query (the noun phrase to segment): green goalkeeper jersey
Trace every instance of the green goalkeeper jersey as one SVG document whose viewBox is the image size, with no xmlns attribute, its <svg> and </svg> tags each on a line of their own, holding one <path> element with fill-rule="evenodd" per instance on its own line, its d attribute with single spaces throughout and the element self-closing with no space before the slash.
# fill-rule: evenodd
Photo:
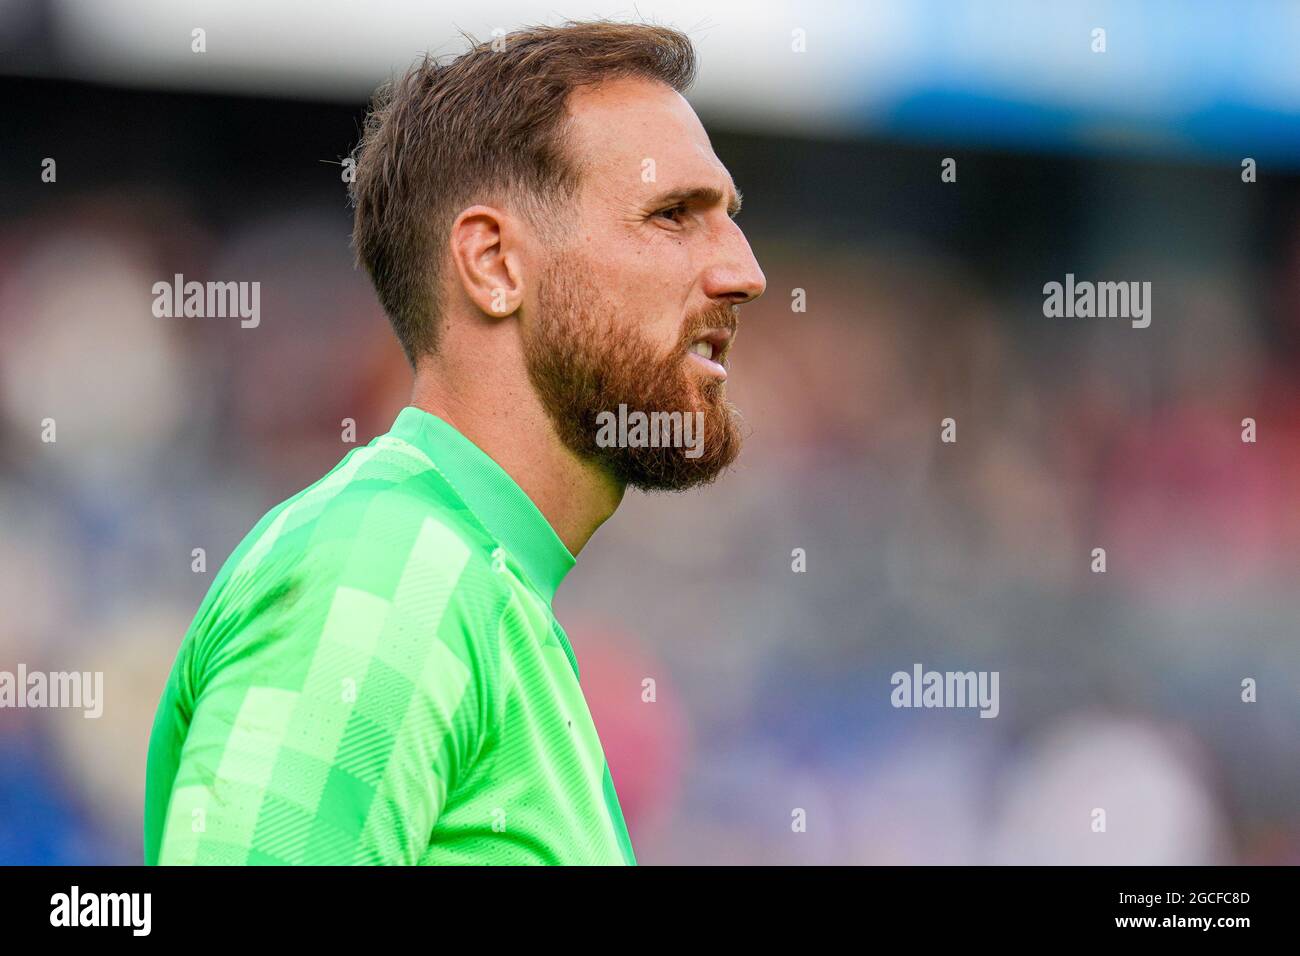
<svg viewBox="0 0 1300 956">
<path fill-rule="evenodd" d="M 579 684 L 578 664 L 551 607 L 552 596 L 575 560 L 528 496 L 493 460 L 441 418 L 407 406 L 388 433 L 351 452 L 320 481 L 270 511 L 235 550 L 214 581 L 180 647 L 159 704 L 149 745 L 144 816 L 144 856 L 147 864 L 636 864 L 606 759 Z"/>
</svg>

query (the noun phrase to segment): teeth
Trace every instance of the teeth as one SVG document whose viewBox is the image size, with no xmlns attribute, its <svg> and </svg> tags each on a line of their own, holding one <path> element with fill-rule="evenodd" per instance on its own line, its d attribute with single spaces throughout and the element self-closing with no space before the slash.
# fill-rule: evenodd
<svg viewBox="0 0 1300 956">
<path fill-rule="evenodd" d="M 696 353 L 707 359 L 712 360 L 713 354 L 713 349 L 712 344 L 706 341 L 700 341 L 693 345 L 691 351 Z"/>
</svg>

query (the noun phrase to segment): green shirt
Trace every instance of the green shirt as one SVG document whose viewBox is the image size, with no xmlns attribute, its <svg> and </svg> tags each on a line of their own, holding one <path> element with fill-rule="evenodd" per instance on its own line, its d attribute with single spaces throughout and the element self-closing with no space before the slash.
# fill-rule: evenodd
<svg viewBox="0 0 1300 956">
<path fill-rule="evenodd" d="M 575 560 L 528 496 L 495 462 L 444 420 L 407 406 L 388 433 L 349 453 L 328 475 L 265 515 L 221 568 L 185 636 L 162 695 L 149 744 L 144 819 L 144 857 L 147 864 L 632 864 L 636 862 L 605 757 L 579 683 L 578 662 L 550 607 L 554 592 Z"/>
</svg>

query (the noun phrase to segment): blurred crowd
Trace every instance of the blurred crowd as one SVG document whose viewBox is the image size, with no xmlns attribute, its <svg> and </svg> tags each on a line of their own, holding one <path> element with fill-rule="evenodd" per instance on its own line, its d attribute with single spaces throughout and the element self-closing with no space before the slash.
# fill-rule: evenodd
<svg viewBox="0 0 1300 956">
<path fill-rule="evenodd" d="M 960 242 L 863 209 L 852 229 L 795 227 L 779 163 L 763 175 L 763 140 L 719 138 L 719 154 L 744 152 L 745 228 L 769 282 L 767 296 L 742 311 L 730 395 L 746 417 L 747 445 L 734 472 L 709 488 L 672 497 L 633 494 L 584 551 L 557 598 L 641 863 L 1300 863 L 1300 591 L 1300 204 L 1264 261 L 1231 252 L 1259 227 L 1248 214 L 1227 225 L 1222 244 L 1185 246 L 1167 236 L 1136 269 L 1119 251 L 1151 234 L 1150 215 L 1176 221 L 1189 198 L 1172 191 L 1117 232 L 1084 228 L 1051 274 L 1016 249 L 996 272 Z M 106 704 L 98 721 L 74 711 L 0 710 L 0 863 L 138 863 L 145 755 L 154 709 L 180 639 L 221 562 L 264 511 L 323 474 L 347 452 L 342 423 L 353 418 L 359 444 L 385 431 L 407 398 L 410 372 L 348 247 L 350 221 L 338 182 L 266 203 L 224 193 L 222 217 L 195 201 L 216 187 L 176 159 L 173 181 L 41 195 L 0 220 L 0 669 L 104 671 Z M 1067 271 L 1154 283 L 1153 324 L 1043 317 L 1040 289 Z M 892 708 L 890 674 L 918 663 L 929 669 L 1000 672 L 1000 714 Z M 150 288 L 174 276 L 261 281 L 261 324 L 245 330 L 236 318 L 155 318 Z M 887 144 L 854 144 L 860 156 L 891 155 Z M 1257 420 L 1258 441 L 1240 440 L 1246 417 Z M 1106 549 L 1106 573 L 1093 572 L 1093 548 Z M 939 440 L 945 418 L 956 422 L 956 443 Z M 1107 832 L 1093 832 L 1093 809 L 1106 809 Z M 1257 682 L 1258 702 L 1242 702 L 1245 678 Z M 806 553 L 806 572 L 792 571 L 793 549 Z"/>
</svg>

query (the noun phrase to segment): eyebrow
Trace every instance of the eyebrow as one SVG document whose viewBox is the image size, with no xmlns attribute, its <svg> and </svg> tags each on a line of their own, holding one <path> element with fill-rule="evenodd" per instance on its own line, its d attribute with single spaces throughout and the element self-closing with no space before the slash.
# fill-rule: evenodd
<svg viewBox="0 0 1300 956">
<path fill-rule="evenodd" d="M 735 189 L 732 199 L 728 202 L 726 193 L 719 188 L 708 186 L 699 186 L 673 190 L 657 195 L 649 201 L 648 206 L 656 209 L 679 204 L 720 205 L 726 202 L 728 215 L 733 218 L 740 212 L 743 198 L 739 188 Z"/>
</svg>

